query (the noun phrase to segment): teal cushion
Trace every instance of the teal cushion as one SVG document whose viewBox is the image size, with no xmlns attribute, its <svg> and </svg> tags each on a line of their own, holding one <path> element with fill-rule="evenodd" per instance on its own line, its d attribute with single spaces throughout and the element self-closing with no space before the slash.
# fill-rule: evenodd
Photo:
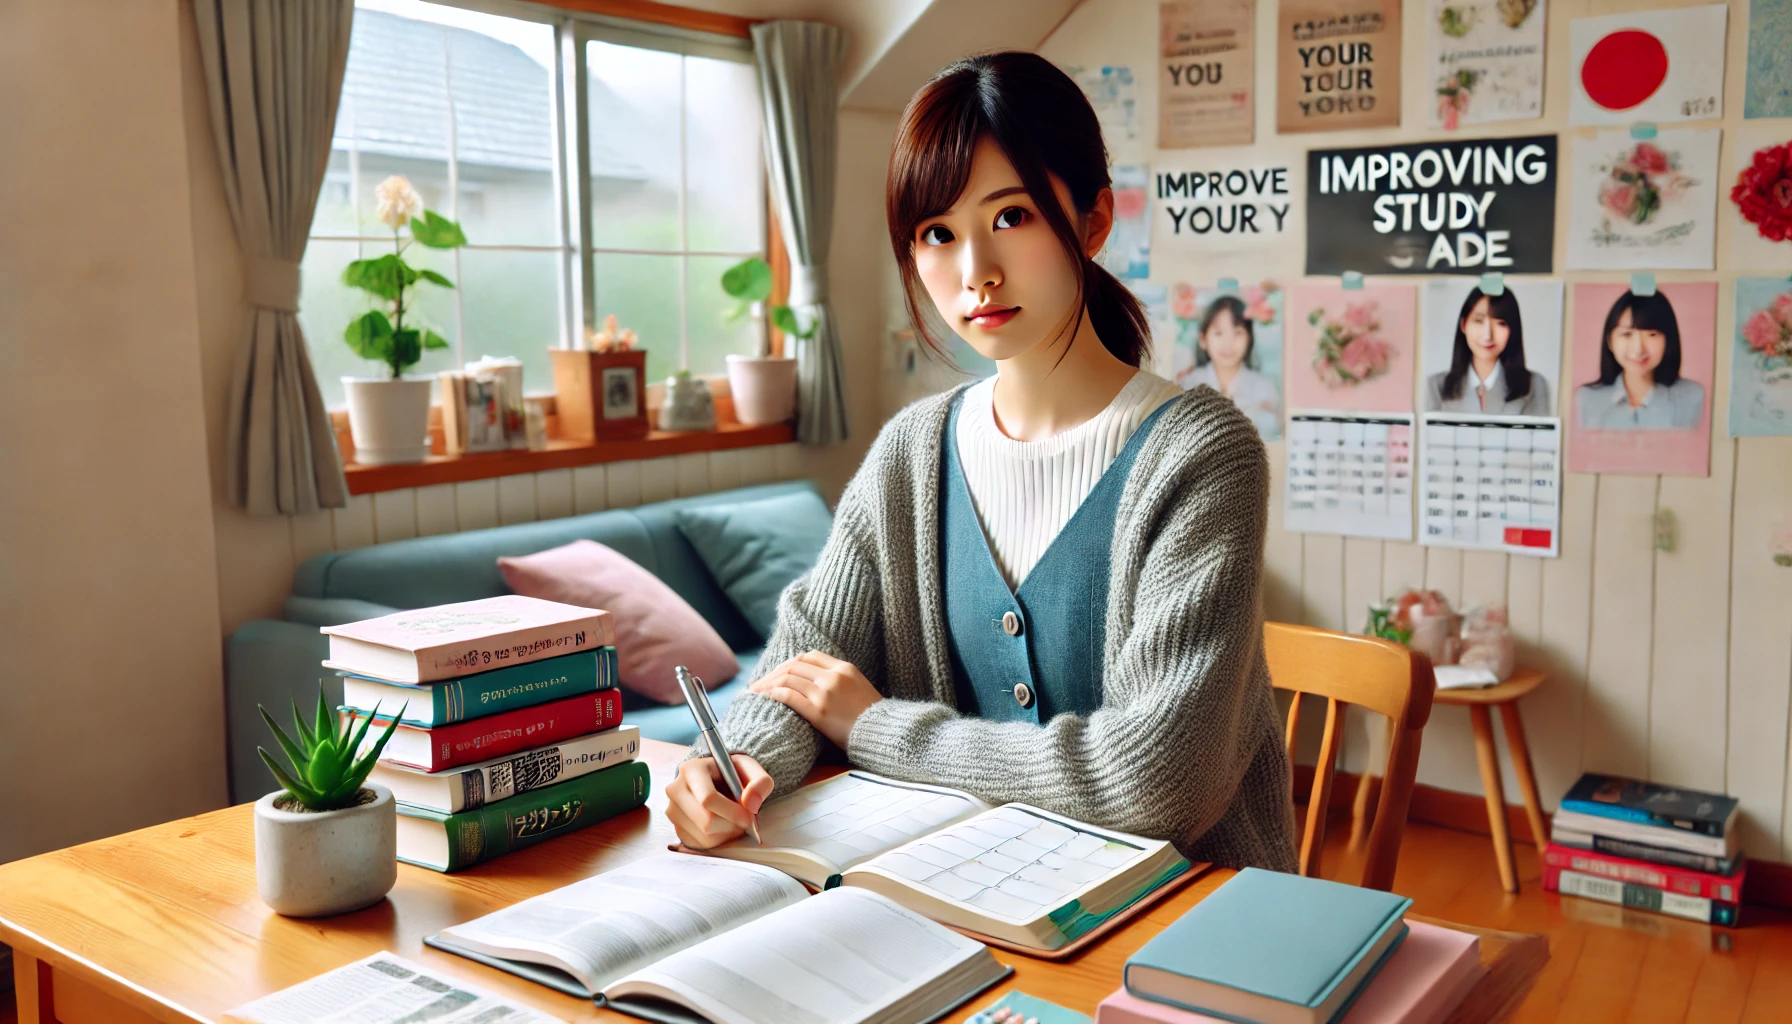
<svg viewBox="0 0 1792 1024">
<path fill-rule="evenodd" d="M 788 585 L 814 567 L 832 525 L 831 513 L 817 494 L 808 491 L 723 506 L 679 508 L 674 520 L 731 602 L 762 638 L 769 637 L 776 622 L 778 596 Z"/>
</svg>

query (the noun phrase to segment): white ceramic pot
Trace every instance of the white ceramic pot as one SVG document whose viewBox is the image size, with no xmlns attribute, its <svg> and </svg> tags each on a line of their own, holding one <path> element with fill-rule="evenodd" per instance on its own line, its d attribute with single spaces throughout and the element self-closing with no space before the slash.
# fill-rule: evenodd
<svg viewBox="0 0 1792 1024">
<path fill-rule="evenodd" d="M 369 783 L 362 787 L 375 793 L 375 800 L 345 809 L 313 813 L 288 811 L 275 806 L 276 799 L 286 795 L 284 790 L 266 795 L 255 804 L 256 869 L 259 895 L 275 912 L 292 917 L 318 917 L 361 909 L 381 900 L 395 885 L 397 874 L 396 845 L 396 804 L 388 788 Z"/>
<path fill-rule="evenodd" d="M 429 454 L 428 420 L 433 381 L 427 377 L 405 377 L 397 379 L 380 379 L 343 376 L 342 380 L 347 400 L 355 462 L 368 465 L 379 465 L 423 462 Z"/>
<path fill-rule="evenodd" d="M 796 359 L 789 357 L 761 357 L 729 354 L 727 358 L 728 375 L 737 421 L 747 425 L 761 425 L 785 422 L 795 416 L 797 374 Z"/>
</svg>

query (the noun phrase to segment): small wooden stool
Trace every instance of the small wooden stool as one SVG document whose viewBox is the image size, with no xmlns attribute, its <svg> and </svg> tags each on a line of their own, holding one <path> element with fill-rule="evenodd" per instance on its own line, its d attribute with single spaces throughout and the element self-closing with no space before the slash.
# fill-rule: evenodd
<svg viewBox="0 0 1792 1024">
<path fill-rule="evenodd" d="M 1497 751 L 1489 708 L 1499 706 L 1510 755 L 1535 844 L 1540 851 L 1549 838 L 1517 702 L 1544 682 L 1546 675 L 1535 669 L 1519 666 L 1508 680 L 1486 688 L 1438 689 L 1433 704 L 1467 706 L 1470 713 L 1489 823 L 1501 883 L 1505 891 L 1516 894 L 1519 890 Z M 1353 837 L 1365 835 L 1367 813 L 1374 800 L 1373 791 L 1380 781 L 1366 773 L 1360 780 L 1354 809 Z"/>
</svg>

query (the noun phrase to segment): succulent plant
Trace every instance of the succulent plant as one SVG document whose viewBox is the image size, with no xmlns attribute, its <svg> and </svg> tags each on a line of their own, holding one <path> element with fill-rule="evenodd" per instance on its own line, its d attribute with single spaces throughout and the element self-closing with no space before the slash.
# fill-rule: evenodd
<svg viewBox="0 0 1792 1024">
<path fill-rule="evenodd" d="M 263 707 L 257 707 L 293 766 L 289 774 L 264 747 L 257 751 L 286 792 L 311 812 L 333 810 L 356 805 L 362 784 L 393 733 L 408 703 L 400 709 L 370 749 L 358 759 L 356 755 L 376 714 L 367 716 L 356 730 L 353 719 L 340 724 L 329 709 L 320 686 L 314 728 L 308 728 L 293 703 L 293 719 L 300 741 L 295 743 Z"/>
</svg>

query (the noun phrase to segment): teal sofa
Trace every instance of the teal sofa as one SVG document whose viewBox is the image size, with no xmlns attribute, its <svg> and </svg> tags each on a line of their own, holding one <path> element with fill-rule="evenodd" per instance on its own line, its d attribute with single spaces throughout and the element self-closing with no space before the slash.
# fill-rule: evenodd
<svg viewBox="0 0 1792 1024">
<path fill-rule="evenodd" d="M 497 558 L 528 554 L 582 539 L 603 542 L 654 573 L 700 613 L 736 653 L 741 673 L 710 694 L 718 713 L 745 687 L 765 643 L 725 595 L 674 521 L 674 512 L 683 507 L 725 505 L 817 490 L 810 482 L 802 481 L 758 486 L 566 518 L 385 543 L 312 557 L 298 567 L 282 620 L 247 621 L 229 637 L 226 654 L 227 726 L 231 798 L 234 803 L 254 800 L 277 787 L 256 751 L 272 739 L 256 708 L 264 704 L 284 725 L 291 701 L 313 707 L 320 679 L 333 706 L 342 699 L 341 679 L 320 667 L 329 646 L 318 628 L 408 609 L 508 594 Z M 684 705 L 659 705 L 625 693 L 624 722 L 640 727 L 643 736 L 678 743 L 691 743 L 696 730 Z"/>
</svg>

